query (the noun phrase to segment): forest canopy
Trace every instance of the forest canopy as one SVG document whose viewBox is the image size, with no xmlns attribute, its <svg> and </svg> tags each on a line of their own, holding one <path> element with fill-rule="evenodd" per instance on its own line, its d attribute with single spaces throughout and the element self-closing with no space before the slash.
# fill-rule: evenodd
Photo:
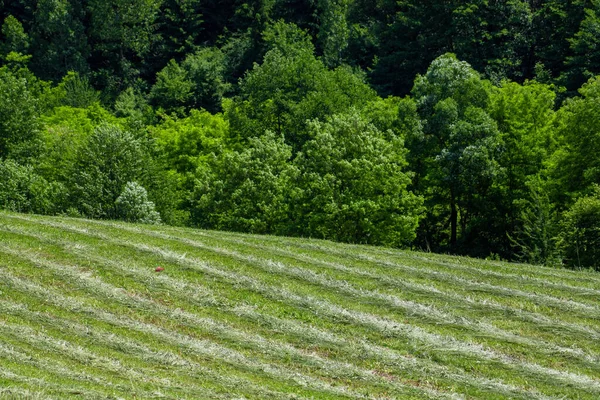
<svg viewBox="0 0 600 400">
<path fill-rule="evenodd" d="M 66 215 L 326 239 L 585 268 L 600 268 L 600 1 L 466 1 L 264 0 L 249 1 L 151 0 L 18 0 L 0 2 L 0 208 L 23 212 Z"/>
</svg>

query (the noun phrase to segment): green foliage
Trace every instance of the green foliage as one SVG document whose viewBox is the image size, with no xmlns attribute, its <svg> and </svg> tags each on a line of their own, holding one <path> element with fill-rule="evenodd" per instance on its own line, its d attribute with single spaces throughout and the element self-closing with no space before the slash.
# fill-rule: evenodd
<svg viewBox="0 0 600 400">
<path fill-rule="evenodd" d="M 567 266 L 574 268 L 592 268 L 600 271 L 600 188 L 595 186 L 593 195 L 583 197 L 577 200 L 569 210 L 565 212 L 562 218 L 559 246 L 564 253 L 564 261 Z"/>
<path fill-rule="evenodd" d="M 386 139 L 386 135 L 355 113 L 334 116 L 326 122 L 314 121 L 309 124 L 311 137 L 304 146 L 294 163 L 299 168 L 299 191 L 294 196 L 293 209 L 296 234 L 349 242 L 396 246 L 407 245 L 414 237 L 421 210 L 422 199 L 407 190 L 411 176 L 404 171 L 407 165 L 405 158 L 406 152 L 401 138 Z"/>
<path fill-rule="evenodd" d="M 100 93 L 91 86 L 88 79 L 79 75 L 78 73 L 70 72 L 62 80 L 61 85 L 65 92 L 64 98 L 62 100 L 64 105 L 76 108 L 86 108 L 91 106 L 95 103 L 99 102 L 100 98 Z"/>
<path fill-rule="evenodd" d="M 346 16 L 351 0 L 318 0 L 318 5 L 320 21 L 319 27 L 319 31 L 316 37 L 323 54 L 323 62 L 329 67 L 338 67 L 342 62 L 342 56 L 348 45 L 349 33 L 349 28 Z"/>
<path fill-rule="evenodd" d="M 2 43 L 0 43 L 0 56 L 4 57 L 12 52 L 26 54 L 30 44 L 30 40 L 28 36 L 25 32 L 22 24 L 18 19 L 11 15 L 10 15 L 4 19 L 1 30 L 4 39 Z"/>
<path fill-rule="evenodd" d="M 579 90 L 581 97 L 568 100 L 557 114 L 557 134 L 560 146 L 554 155 L 550 168 L 553 181 L 551 183 L 553 200 L 565 204 L 571 203 L 573 198 L 578 197 L 590 188 L 592 184 L 600 182 L 600 124 L 600 114 L 598 110 L 598 103 L 600 99 L 600 78 L 592 79 Z"/>
<path fill-rule="evenodd" d="M 409 146 L 411 153 L 410 159 L 416 170 L 415 186 L 418 192 L 424 194 L 428 205 L 428 215 L 422 226 L 423 236 L 421 246 L 439 248 L 448 245 L 455 250 L 459 240 L 458 232 L 460 222 L 461 242 L 468 242 L 471 232 L 477 231 L 486 225 L 484 212 L 493 212 L 487 203 L 495 182 L 503 172 L 497 160 L 501 150 L 501 139 L 495 122 L 486 111 L 489 103 L 489 84 L 481 79 L 468 63 L 459 61 L 453 54 L 445 54 L 433 62 L 425 75 L 416 78 L 413 90 L 418 110 L 423 122 L 423 131 L 409 138 Z M 450 227 L 448 240 L 441 225 Z M 472 238 L 479 241 L 486 236 L 480 234 Z M 435 234 L 431 233 L 431 227 L 436 225 Z M 434 205 L 439 205 L 446 209 L 436 209 Z"/>
<path fill-rule="evenodd" d="M 288 162 L 292 155 L 290 147 L 284 143 L 283 139 L 270 131 L 261 136 L 249 139 L 247 147 L 241 151 L 225 151 L 210 164 L 200 165 L 197 171 L 192 201 L 192 223 L 197 226 L 211 228 L 259 233 L 282 233 L 289 222 L 286 195 L 293 190 L 293 184 L 296 171 Z"/>
<path fill-rule="evenodd" d="M 536 236 L 533 240 L 534 244 L 527 245 L 526 258 L 529 262 L 536 263 L 546 262 L 551 256 L 551 245 L 546 233 L 549 222 L 550 203 L 546 204 L 546 200 L 540 189 L 533 193 L 530 183 L 537 180 L 537 176 L 544 173 L 546 162 L 557 146 L 554 128 L 555 117 L 554 106 L 556 95 L 550 86 L 530 81 L 523 85 L 504 81 L 501 86 L 493 89 L 491 93 L 490 114 L 498 125 L 503 144 L 503 151 L 498 161 L 505 171 L 503 178 L 499 183 L 501 198 L 499 209 L 505 216 L 504 221 L 495 224 L 498 231 L 507 233 L 507 237 Z M 531 225 L 537 221 L 541 224 L 538 228 Z"/>
<path fill-rule="evenodd" d="M 600 73 L 600 68 L 598 67 L 600 60 L 600 2 L 596 0 L 595 1 L 581 2 L 579 6 L 585 5 L 582 15 L 578 31 L 572 37 L 568 39 L 572 53 L 566 59 L 566 64 L 570 67 L 563 74 L 563 78 L 571 89 L 581 86 L 587 79 L 591 78 Z"/>
<path fill-rule="evenodd" d="M 169 112 L 174 112 L 181 114 L 191 109 L 198 109 L 202 108 L 212 112 L 220 111 L 223 97 L 230 85 L 225 82 L 224 74 L 225 70 L 225 56 L 220 50 L 213 48 L 206 48 L 189 55 L 180 65 L 173 60 L 161 71 L 157 75 L 157 81 L 150 92 L 153 103 Z"/>
<path fill-rule="evenodd" d="M 49 79 L 57 83 L 64 76 L 72 72 L 85 76 L 90 70 L 87 60 L 90 55 L 91 49 L 88 42 L 84 6 L 83 2 L 68 0 L 38 0 L 33 16 L 34 22 L 32 28 L 32 51 L 34 62 L 31 67 L 41 79 Z"/>
<path fill-rule="evenodd" d="M 161 224 L 161 219 L 159 213 L 156 212 L 154 203 L 148 200 L 147 190 L 136 182 L 128 182 L 125 186 L 122 192 L 115 202 L 117 214 L 118 218 L 122 219 L 128 222 L 132 222 L 150 224 Z"/>
<path fill-rule="evenodd" d="M 150 51 L 155 40 L 156 20 L 161 5 L 161 1 L 147 0 L 92 0 L 86 3 L 86 9 L 89 14 L 90 25 L 88 31 L 89 39 L 94 49 L 92 55 L 98 57 L 103 60 L 101 68 L 96 69 L 94 76 L 95 83 L 104 89 L 106 94 L 112 99 L 128 87 L 132 86 L 141 73 L 139 64 L 136 59 L 146 56 Z"/>
<path fill-rule="evenodd" d="M 271 48 L 266 54 L 261 65 L 256 65 L 245 77 L 241 83 L 241 94 L 227 110 L 227 115 L 231 123 L 232 135 L 242 138 L 261 135 L 266 129 L 285 136 L 285 141 L 298 151 L 309 137 L 307 131 L 307 121 L 315 119 L 324 121 L 326 117 L 353 107 L 360 107 L 376 98 L 375 94 L 364 82 L 364 77 L 347 67 L 340 67 L 334 70 L 328 70 L 323 63 L 314 56 L 314 49 L 306 34 L 294 26 L 278 23 L 264 35 Z"/>
<path fill-rule="evenodd" d="M 23 166 L 11 160 L 0 161 L 0 208 L 19 212 L 45 214 L 50 214 L 58 211 L 65 193 L 63 186 L 55 182 L 50 183 L 35 173 L 32 166 Z"/>
<path fill-rule="evenodd" d="M 62 106 L 54 108 L 52 113 L 41 117 L 40 121 L 43 126 L 41 137 L 43 144 L 42 149 L 36 160 L 36 171 L 50 181 L 55 181 L 66 183 L 70 181 L 74 168 L 78 152 L 87 142 L 96 127 L 106 123 L 123 126 L 123 122 L 112 115 L 97 103 L 85 109 Z"/>
<path fill-rule="evenodd" d="M 179 114 L 183 114 L 185 105 L 189 104 L 192 96 L 192 88 L 193 84 L 189 78 L 187 72 L 173 60 L 170 60 L 169 64 L 157 74 L 156 82 L 151 91 L 151 98 L 153 102 L 169 112 L 174 112 Z"/>
<path fill-rule="evenodd" d="M 0 161 L 14 161 L 6 171 L 27 181 L 46 182 L 57 199 L 47 206 L 18 205 L 18 209 L 113 218 L 124 216 L 115 203 L 129 182 L 138 182 L 141 187 L 125 191 L 144 204 L 151 200 L 165 223 L 257 232 L 325 237 L 345 241 L 411 246 L 470 255 L 525 259 L 534 263 L 554 262 L 555 216 L 570 210 L 600 182 L 599 112 L 600 90 L 598 41 L 600 4 L 597 0 L 418 1 L 316 0 L 89 0 L 0 1 Z M 419 215 L 421 197 L 426 207 L 423 217 Z M 411 241 L 418 220 L 417 238 Z"/>
<path fill-rule="evenodd" d="M 0 68 L 0 159 L 5 158 L 13 153 L 18 153 L 23 157 L 30 157 L 28 146 L 37 138 L 40 126 L 39 121 L 39 101 L 30 89 L 30 83 L 25 77 L 21 77 L 6 67 Z"/>
<path fill-rule="evenodd" d="M 528 183 L 529 196 L 515 200 L 515 205 L 519 211 L 517 218 L 519 224 L 513 237 L 510 232 L 507 232 L 509 239 L 516 252 L 516 257 L 522 261 L 537 265 L 542 265 L 555 264 L 559 258 L 557 251 L 557 224 L 556 216 L 551 203 L 549 197 L 545 191 L 544 184 L 539 178 L 532 178 Z"/>
<path fill-rule="evenodd" d="M 193 173 L 201 162 L 212 153 L 220 153 L 221 149 L 225 144 L 228 132 L 228 124 L 220 114 L 213 115 L 206 111 L 192 110 L 187 118 L 178 119 L 168 117 L 159 125 L 151 128 L 152 136 L 165 155 L 168 165 L 173 169 L 182 174 Z"/>
<path fill-rule="evenodd" d="M 136 181 L 141 174 L 143 165 L 143 156 L 141 143 L 129 133 L 113 125 L 102 125 L 97 127 L 87 141 L 77 153 L 70 183 L 70 189 L 71 201 L 82 214 L 91 218 L 118 218 L 115 202 L 128 182 Z"/>
<path fill-rule="evenodd" d="M 145 133 L 146 126 L 155 124 L 157 118 L 154 111 L 150 105 L 146 96 L 138 90 L 129 87 L 116 98 L 114 106 L 115 116 L 125 119 L 125 127 L 137 136 L 142 137 Z"/>
</svg>

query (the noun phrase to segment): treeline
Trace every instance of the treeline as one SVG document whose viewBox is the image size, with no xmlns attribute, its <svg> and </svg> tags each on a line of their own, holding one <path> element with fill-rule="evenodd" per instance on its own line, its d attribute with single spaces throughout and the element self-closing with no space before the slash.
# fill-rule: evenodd
<svg viewBox="0 0 600 400">
<path fill-rule="evenodd" d="M 216 2 L 131 0 L 78 2 L 77 1 L 18 1 L 3 5 L 0 81 L 0 207 L 10 210 L 320 238 L 551 264 L 600 268 L 600 79 L 590 78 L 599 64 L 594 61 L 596 2 L 395 2 L 327 1 Z"/>
<path fill-rule="evenodd" d="M 86 76 L 108 101 L 130 87 L 147 92 L 155 82 L 157 74 L 173 60 L 198 74 L 209 67 L 213 77 L 220 76 L 226 85 L 220 89 L 237 94 L 237 81 L 255 62 L 260 63 L 270 45 L 263 35 L 267 27 L 280 20 L 294 24 L 309 34 L 317 54 L 328 68 L 348 65 L 366 70 L 371 85 L 381 96 L 409 94 L 416 74 L 423 74 L 431 62 L 440 55 L 452 52 L 495 83 L 508 79 L 522 83 L 527 79 L 564 86 L 571 95 L 591 77 L 600 73 L 599 2 L 594 0 L 484 0 L 468 1 L 446 0 L 217 0 L 2 0 L 0 4 L 0 20 L 3 38 L 0 55 L 5 56 L 12 51 L 33 55 L 29 67 L 41 79 L 59 82 L 70 70 Z M 185 61 L 191 54 L 197 54 L 192 60 Z"/>
</svg>

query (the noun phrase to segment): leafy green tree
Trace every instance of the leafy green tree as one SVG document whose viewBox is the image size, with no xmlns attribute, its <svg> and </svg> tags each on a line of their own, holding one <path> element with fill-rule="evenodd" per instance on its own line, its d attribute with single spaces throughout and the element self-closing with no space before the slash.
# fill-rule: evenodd
<svg viewBox="0 0 600 400">
<path fill-rule="evenodd" d="M 336 67 L 342 64 L 342 60 L 343 54 L 348 45 L 349 33 L 349 28 L 346 16 L 347 16 L 350 0 L 318 0 L 319 20 L 319 31 L 316 37 L 318 44 L 322 51 L 324 64 L 330 67 Z"/>
<path fill-rule="evenodd" d="M 588 191 L 591 186 L 600 182 L 600 119 L 600 113 L 598 113 L 598 103 L 600 99 L 600 77 L 589 80 L 579 91 L 581 97 L 567 100 L 557 114 L 557 129 L 556 133 L 559 146 L 549 163 L 551 180 L 550 187 L 552 200 L 563 210 Z"/>
<path fill-rule="evenodd" d="M 191 203 L 189 199 L 194 188 L 196 171 L 200 166 L 209 162 L 227 147 L 228 125 L 221 114 L 213 115 L 206 111 L 192 110 L 189 117 L 179 119 L 168 117 L 160 124 L 150 128 L 150 137 L 155 146 L 152 152 L 156 171 L 151 175 L 156 177 L 149 182 L 146 178 L 145 185 L 151 194 L 164 221 L 169 224 L 184 225 L 189 223 Z"/>
<path fill-rule="evenodd" d="M 128 182 L 137 181 L 142 173 L 143 160 L 142 145 L 131 134 L 113 125 L 102 125 L 96 128 L 83 147 L 78 151 L 70 183 L 70 190 L 71 200 L 80 213 L 91 218 L 103 218 L 114 219 L 119 217 L 116 207 L 115 202 Z"/>
<path fill-rule="evenodd" d="M 283 139 L 271 132 L 267 132 L 261 136 L 249 139 L 247 147 L 241 151 L 224 151 L 212 162 L 200 165 L 196 173 L 195 187 L 192 197 L 192 223 L 197 226 L 211 228 L 258 233 L 280 233 L 285 231 L 288 217 L 288 205 L 286 195 L 293 187 L 295 170 L 289 163 L 292 153 L 290 147 L 284 143 Z"/>
<path fill-rule="evenodd" d="M 1 30 L 3 38 L 2 42 L 0 44 L 0 56 L 4 57 L 12 52 L 26 54 L 30 45 L 30 38 L 25 32 L 23 26 L 19 20 L 10 14 L 9 16 L 4 19 Z"/>
<path fill-rule="evenodd" d="M 518 222 L 517 228 L 506 232 L 514 250 L 516 258 L 521 261 L 536 265 L 556 264 L 559 259 L 557 240 L 558 223 L 555 211 L 548 195 L 545 190 L 545 184 L 537 176 L 528 181 L 529 196 L 513 200 L 519 213 L 516 218 Z"/>
<path fill-rule="evenodd" d="M 202 110 L 192 110 L 189 117 L 180 119 L 167 117 L 160 125 L 150 128 L 151 135 L 164 153 L 168 164 L 171 168 L 182 174 L 194 173 L 200 164 L 213 154 L 219 154 L 225 146 L 228 133 L 228 125 L 221 114 L 214 115 Z"/>
<path fill-rule="evenodd" d="M 187 72 L 178 64 L 172 59 L 166 67 L 157 74 L 155 85 L 152 87 L 150 96 L 153 103 L 161 107 L 168 112 L 178 114 L 184 114 L 186 105 L 190 103 L 192 96 L 192 88 L 193 84 L 189 78 Z"/>
<path fill-rule="evenodd" d="M 461 241 L 465 243 L 476 229 L 485 226 L 483 213 L 490 210 L 488 200 L 497 178 L 502 174 L 502 169 L 498 163 L 501 147 L 501 139 L 495 122 L 486 111 L 489 103 L 489 85 L 465 62 L 458 61 L 453 54 L 447 54 L 435 59 L 425 75 L 416 77 L 413 93 L 423 125 L 422 132 L 410 138 L 409 145 L 411 152 L 410 158 L 417 173 L 414 183 L 417 192 L 425 196 L 428 214 L 422 227 L 423 232 L 422 245 L 436 248 L 448 244 L 452 250 L 457 251 L 459 227 L 462 235 Z M 450 227 L 448 239 L 444 237 L 446 226 Z M 483 239 L 480 229 L 478 235 L 473 234 L 477 240 Z"/>
<path fill-rule="evenodd" d="M 544 197 L 531 189 L 531 180 L 537 181 L 537 176 L 544 173 L 546 163 L 557 146 L 554 123 L 555 119 L 554 105 L 556 96 L 552 86 L 527 81 L 525 85 L 504 81 L 500 87 L 496 87 L 491 91 L 489 112 L 498 125 L 503 144 L 503 151 L 498 161 L 505 171 L 503 178 L 499 183 L 501 202 L 498 211 L 505 217 L 494 224 L 499 232 L 505 232 L 512 237 L 529 229 L 522 225 L 534 218 L 541 218 L 539 214 L 531 215 L 537 209 L 541 210 L 541 201 Z M 508 248 L 509 243 L 505 241 L 501 248 Z M 539 256 L 535 256 L 535 262 L 540 262 Z M 548 251 L 543 251 L 544 256 L 549 256 Z"/>
<path fill-rule="evenodd" d="M 35 94 L 31 92 L 31 83 L 25 78 L 5 67 L 0 68 L 0 159 L 5 158 L 11 155 L 16 156 L 16 153 L 21 153 L 31 142 L 36 140 L 39 134 L 40 125 L 39 122 L 40 107 L 39 100 Z"/>
<path fill-rule="evenodd" d="M 310 123 L 310 139 L 306 143 L 294 162 L 299 170 L 299 190 L 293 194 L 291 221 L 295 221 L 293 234 L 297 234 L 348 242 L 395 246 L 408 245 L 415 235 L 423 200 L 406 189 L 410 183 L 410 174 L 406 172 L 405 150 L 402 139 L 380 131 L 356 112 L 332 116 L 327 122 L 314 121 Z"/>
<path fill-rule="evenodd" d="M 215 48 L 206 48 L 189 55 L 180 65 L 173 60 L 161 71 L 157 75 L 157 83 L 152 87 L 151 98 L 153 103 L 168 111 L 174 111 L 180 114 L 191 109 L 198 109 L 202 108 L 214 113 L 221 110 L 221 104 L 224 94 L 229 90 L 229 85 L 225 80 L 225 56 L 221 51 Z"/>
<path fill-rule="evenodd" d="M 0 208 L 18 212 L 45 214 L 50 214 L 58 211 L 63 204 L 65 191 L 63 186 L 54 182 L 48 182 L 42 177 L 36 174 L 32 166 L 27 165 L 23 166 L 12 160 L 0 160 Z"/>
<path fill-rule="evenodd" d="M 92 47 L 91 62 L 97 66 L 95 70 L 95 81 L 113 98 L 128 87 L 132 86 L 141 73 L 139 60 L 145 57 L 151 49 L 153 42 L 158 39 L 155 34 L 156 27 L 155 23 L 162 1 L 148 0 L 89 0 L 86 5 L 86 10 L 89 14 L 90 27 L 88 32 L 90 44 Z"/>
<path fill-rule="evenodd" d="M 533 18 L 530 1 L 523 0 L 490 1 L 482 0 L 462 2 L 456 2 L 452 14 L 453 33 L 452 42 L 452 51 L 456 53 L 458 57 L 467 61 L 477 70 L 482 72 L 490 79 L 497 82 L 507 78 L 521 80 L 532 76 L 534 66 L 530 57 L 530 50 L 534 45 Z"/>
<path fill-rule="evenodd" d="M 124 126 L 124 122 L 111 114 L 97 103 L 85 108 L 77 108 L 65 106 L 55 107 L 52 112 L 41 116 L 40 121 L 42 127 L 41 132 L 42 148 L 35 161 L 36 172 L 49 181 L 56 181 L 67 185 L 71 178 L 78 153 L 86 143 L 97 127 L 103 124 L 111 124 Z"/>
<path fill-rule="evenodd" d="M 563 252 L 564 261 L 567 266 L 574 268 L 592 268 L 600 271 L 600 189 L 596 185 L 592 195 L 583 197 L 577 200 L 569 210 L 565 212 L 562 219 L 560 240 L 559 244 Z"/>
<path fill-rule="evenodd" d="M 114 105 L 114 112 L 117 117 L 122 118 L 126 120 L 126 128 L 138 137 L 143 137 L 146 133 L 146 127 L 155 124 L 157 119 L 156 113 L 150 105 L 147 96 L 139 90 L 129 87 L 116 98 Z"/>
<path fill-rule="evenodd" d="M 278 23 L 265 33 L 265 39 L 272 48 L 267 52 L 261 65 L 256 65 L 245 77 L 241 83 L 241 93 L 227 109 L 226 114 L 231 124 L 233 136 L 242 138 L 260 135 L 266 130 L 270 130 L 280 135 L 285 135 L 286 142 L 297 152 L 308 137 L 306 130 L 307 121 L 314 119 L 322 120 L 335 113 L 344 111 L 352 107 L 360 107 L 377 97 L 364 81 L 364 77 L 347 67 L 339 67 L 334 70 L 328 70 L 323 63 L 314 56 L 314 47 L 306 34 L 293 25 Z"/>
<path fill-rule="evenodd" d="M 569 39 L 572 55 L 566 58 L 568 68 L 563 75 L 566 76 L 566 84 L 573 89 L 581 86 L 588 79 L 600 74 L 600 1 L 592 1 L 590 2 L 581 2 L 586 4 L 584 11 L 584 15 L 578 30 L 573 37 Z"/>
</svg>

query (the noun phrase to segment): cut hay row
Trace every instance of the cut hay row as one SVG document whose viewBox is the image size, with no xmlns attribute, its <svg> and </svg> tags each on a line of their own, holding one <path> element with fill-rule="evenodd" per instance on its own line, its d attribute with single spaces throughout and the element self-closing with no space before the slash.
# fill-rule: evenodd
<svg viewBox="0 0 600 400">
<path fill-rule="evenodd" d="M 0 386 L 16 396 L 42 396 L 46 398 L 154 398 L 250 398 L 263 399 L 412 398 L 551 399 L 570 398 L 593 399 L 600 397 L 600 307 L 598 286 L 581 279 L 590 273 L 546 270 L 538 277 L 525 272 L 520 286 L 519 275 L 525 266 L 486 262 L 480 270 L 474 260 L 307 240 L 200 231 L 167 227 L 142 227 L 118 223 L 0 213 L 0 275 L 0 338 Z M 164 273 L 153 272 L 157 265 L 164 267 Z"/>
</svg>

